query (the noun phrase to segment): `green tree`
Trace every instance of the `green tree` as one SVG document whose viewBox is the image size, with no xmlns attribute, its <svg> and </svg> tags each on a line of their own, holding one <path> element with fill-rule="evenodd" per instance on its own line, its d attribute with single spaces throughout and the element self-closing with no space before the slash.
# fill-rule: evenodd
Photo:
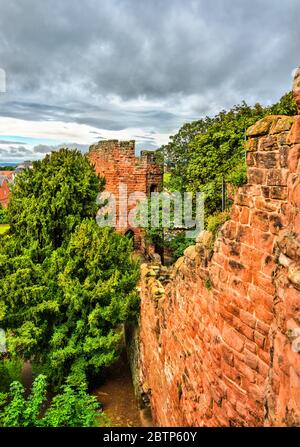
<svg viewBox="0 0 300 447">
<path fill-rule="evenodd" d="M 101 228 L 95 223 L 97 191 L 99 180 L 83 155 L 76 151 L 61 150 L 35 165 L 32 173 L 26 170 L 13 190 L 10 212 L 12 224 L 10 234 L 2 239 L 0 251 L 0 326 L 6 330 L 8 350 L 11 354 L 44 365 L 50 380 L 56 385 L 62 384 L 68 375 L 77 384 L 85 382 L 90 374 L 96 374 L 102 367 L 110 364 L 117 358 L 122 335 L 121 326 L 126 319 L 134 316 L 138 308 L 138 297 L 135 287 L 139 272 L 138 263 L 132 259 L 132 242 L 108 228 Z M 61 170 L 61 174 L 54 183 L 52 171 Z M 18 225 L 17 210 L 24 210 Z M 27 195 L 21 191 L 21 184 L 27 189 Z M 62 193 L 66 192 L 67 200 Z M 36 199 L 36 207 L 32 206 Z"/>
<path fill-rule="evenodd" d="M 223 177 L 229 183 L 240 186 L 246 179 L 245 149 L 244 151 L 245 130 L 257 121 L 268 114 L 296 115 L 296 105 L 291 92 L 283 96 L 277 104 L 269 107 L 263 107 L 258 103 L 252 108 L 244 102 L 228 111 L 223 111 L 214 117 L 207 117 L 194 122 L 185 124 L 176 135 L 170 138 L 169 144 L 163 147 L 165 159 L 165 164 L 170 172 L 167 179 L 167 185 L 170 190 L 176 189 L 182 191 L 203 191 L 206 198 L 206 212 L 208 216 L 221 209 L 221 186 Z"/>
<path fill-rule="evenodd" d="M 0 404 L 0 426 L 5 427 L 89 427 L 98 425 L 106 420 L 105 416 L 98 412 L 100 407 L 95 397 L 87 394 L 85 386 L 73 387 L 68 383 L 62 387 L 61 392 L 52 399 L 48 408 L 43 416 L 41 415 L 43 406 L 46 402 L 47 384 L 45 376 L 40 375 L 34 381 L 30 395 L 26 399 L 24 388 L 20 382 L 16 381 L 11 384 L 9 393 L 1 395 Z"/>
<path fill-rule="evenodd" d="M 27 169 L 16 177 L 8 210 L 8 216 L 11 232 L 19 248 L 29 250 L 36 253 L 38 260 L 42 260 L 48 252 L 59 247 L 68 239 L 75 228 L 84 218 L 94 218 L 97 211 L 96 197 L 104 185 L 104 179 L 96 176 L 93 168 L 86 157 L 76 150 L 63 149 L 46 156 L 43 160 L 33 163 L 33 169 Z"/>
<path fill-rule="evenodd" d="M 3 204 L 0 204 L 0 224 L 7 224 L 8 222 L 7 210 L 1 205 Z"/>
</svg>

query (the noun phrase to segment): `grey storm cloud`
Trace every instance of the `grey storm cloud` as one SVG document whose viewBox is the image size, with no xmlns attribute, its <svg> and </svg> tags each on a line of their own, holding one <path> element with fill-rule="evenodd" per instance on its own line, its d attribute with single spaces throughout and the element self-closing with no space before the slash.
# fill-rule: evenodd
<svg viewBox="0 0 300 447">
<path fill-rule="evenodd" d="M 186 121 L 217 112 L 242 101 L 268 103 L 277 101 L 281 95 L 291 88 L 291 71 L 300 63 L 300 7 L 299 0 L 179 0 L 46 0 L 0 0 L 0 66 L 6 71 L 8 92 L 0 97 L 0 115 L 31 120 L 51 120 L 70 121 L 92 125 L 100 129 L 117 130 L 135 127 L 153 132 L 171 133 Z M 145 105 L 135 105 L 140 98 Z"/>
<path fill-rule="evenodd" d="M 58 145 L 48 145 L 40 144 L 35 146 L 31 149 L 26 147 L 21 143 L 13 142 L 8 142 L 18 146 L 12 145 L 0 149 L 0 161 L 15 160 L 16 162 L 21 160 L 28 159 L 34 159 L 39 158 L 51 152 L 56 151 L 63 147 L 67 147 L 70 149 L 77 149 L 84 153 L 88 151 L 89 145 L 80 144 L 76 143 L 65 143 Z"/>
<path fill-rule="evenodd" d="M 50 152 L 59 150 L 60 148 L 67 147 L 70 149 L 77 149 L 84 153 L 88 151 L 89 145 L 80 144 L 74 143 L 62 143 L 64 144 L 50 146 L 52 145 L 42 145 L 44 144 L 37 145 L 33 148 L 33 152 L 36 154 L 46 154 Z"/>
</svg>

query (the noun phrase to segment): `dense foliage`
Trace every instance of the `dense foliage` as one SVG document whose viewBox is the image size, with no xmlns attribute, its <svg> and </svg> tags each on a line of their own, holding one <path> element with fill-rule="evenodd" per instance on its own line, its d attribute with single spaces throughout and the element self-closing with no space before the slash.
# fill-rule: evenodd
<svg viewBox="0 0 300 447">
<path fill-rule="evenodd" d="M 0 362 L 0 393 L 3 392 L 7 392 L 9 389 L 11 383 L 15 381 L 19 381 L 21 377 L 22 363 L 18 358 L 12 360 L 7 358 L 3 358 Z"/>
<path fill-rule="evenodd" d="M 100 189 L 104 184 L 104 180 L 96 176 L 93 168 L 86 157 L 76 150 L 61 149 L 46 156 L 43 160 L 35 162 L 32 169 L 26 169 L 20 175 L 16 176 L 8 209 L 8 217 L 14 239 L 20 244 L 19 248 L 23 250 L 27 248 L 32 252 L 36 251 L 37 260 L 43 259 L 49 251 L 56 249 L 68 240 L 75 227 L 85 218 L 94 218 L 97 211 L 96 199 Z"/>
<path fill-rule="evenodd" d="M 47 398 L 47 385 L 45 376 L 41 375 L 34 380 L 30 395 L 26 399 L 24 387 L 17 380 L 11 384 L 9 393 L 4 394 L 0 394 L 0 426 L 9 427 L 89 427 L 98 425 L 105 421 L 104 415 L 99 412 L 99 406 L 95 397 L 88 395 L 84 386 L 77 387 L 73 387 L 69 384 L 62 387 L 62 391 L 53 398 L 43 415 Z"/>
<path fill-rule="evenodd" d="M 165 163 L 170 172 L 167 183 L 169 189 L 186 190 L 194 192 L 202 190 L 205 194 L 205 203 L 207 216 L 221 209 L 221 189 L 222 177 L 229 183 L 239 186 L 245 181 L 246 175 L 244 141 L 245 137 L 245 130 L 264 116 L 272 114 L 296 115 L 296 105 L 290 92 L 282 97 L 278 103 L 270 107 L 263 107 L 257 103 L 253 108 L 249 106 L 244 102 L 228 111 L 223 111 L 214 117 L 207 117 L 194 122 L 185 124 L 175 136 L 171 137 L 170 143 L 162 148 L 165 156 Z"/>
<path fill-rule="evenodd" d="M 0 204 L 0 224 L 7 224 L 8 222 L 7 210 Z"/>
<path fill-rule="evenodd" d="M 135 287 L 138 276 L 138 266 L 131 256 L 132 242 L 108 228 L 99 228 L 95 221 L 97 208 L 95 204 L 100 182 L 86 158 L 80 152 L 63 149 L 34 164 L 34 169 L 20 174 L 13 190 L 9 214 L 11 226 L 9 235 L 2 238 L 0 252 L 0 326 L 6 330 L 8 349 L 11 355 L 31 360 L 44 367 L 51 382 L 56 385 L 63 384 L 67 376 L 72 384 L 85 382 L 90 374 L 96 374 L 102 366 L 111 364 L 117 357 L 121 338 L 120 324 L 133 316 L 139 306 Z"/>
<path fill-rule="evenodd" d="M 264 107 L 259 104 L 251 107 L 244 102 L 228 111 L 222 111 L 214 117 L 208 117 L 189 123 L 184 124 L 176 135 L 172 136 L 169 143 L 161 148 L 167 173 L 164 177 L 164 183 L 165 189 L 172 192 L 177 191 L 203 192 L 205 196 L 205 222 L 206 228 L 210 224 L 213 228 L 221 226 L 217 222 L 222 219 L 222 215 L 217 214 L 222 210 L 222 182 L 234 189 L 246 182 L 246 171 L 245 150 L 244 146 L 246 129 L 267 115 L 296 115 L 296 105 L 291 92 L 283 96 L 277 104 L 269 107 Z M 162 229 L 153 233 L 148 231 L 149 236 L 154 241 L 164 241 L 172 250 L 175 257 L 181 256 L 185 248 L 195 241 L 185 239 L 185 233 L 178 232 L 168 239 L 164 238 Z M 227 206 L 230 206 L 230 201 L 227 197 Z"/>
</svg>

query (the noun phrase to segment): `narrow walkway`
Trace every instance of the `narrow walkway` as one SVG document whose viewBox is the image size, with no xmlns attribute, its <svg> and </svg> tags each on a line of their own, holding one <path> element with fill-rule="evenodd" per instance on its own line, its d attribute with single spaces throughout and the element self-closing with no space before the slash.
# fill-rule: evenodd
<svg viewBox="0 0 300 447">
<path fill-rule="evenodd" d="M 133 427 L 152 426 L 151 415 L 146 411 L 139 411 L 137 403 L 135 398 L 130 369 L 128 365 L 125 357 L 119 360 L 117 364 L 113 365 L 106 370 L 103 383 L 95 388 L 92 393 L 99 401 L 102 405 L 104 411 L 112 422 L 112 426 L 125 427 Z M 32 383 L 32 372 L 30 363 L 26 362 L 23 366 L 22 371 L 22 382 L 28 395 L 30 391 Z"/>
<path fill-rule="evenodd" d="M 103 384 L 93 390 L 93 393 L 102 404 L 104 412 L 108 415 L 112 422 L 112 426 L 127 427 L 140 427 L 143 425 L 141 421 L 139 409 L 135 399 L 130 370 L 128 364 L 124 359 L 120 359 L 118 363 L 108 368 L 105 375 L 105 380 Z"/>
</svg>

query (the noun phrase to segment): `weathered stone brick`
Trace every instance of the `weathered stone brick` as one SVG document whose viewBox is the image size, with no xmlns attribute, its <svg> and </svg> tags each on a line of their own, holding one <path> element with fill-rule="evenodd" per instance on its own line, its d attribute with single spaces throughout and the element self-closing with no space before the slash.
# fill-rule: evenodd
<svg viewBox="0 0 300 447">
<path fill-rule="evenodd" d="M 294 118 L 294 123 L 289 134 L 288 139 L 289 144 L 299 144 L 300 142 L 300 116 L 298 116 Z"/>
<path fill-rule="evenodd" d="M 230 366 L 234 366 L 234 356 L 232 350 L 227 347 L 226 345 L 222 345 L 222 357 L 225 362 Z"/>
<path fill-rule="evenodd" d="M 268 134 L 269 131 L 271 127 L 275 120 L 277 120 L 277 117 L 271 116 L 267 116 L 259 121 L 248 129 L 246 133 L 248 137 L 256 137 Z"/>
<path fill-rule="evenodd" d="M 248 225 L 249 222 L 250 210 L 248 207 L 242 207 L 240 215 L 240 223 L 244 225 Z"/>
<path fill-rule="evenodd" d="M 258 149 L 258 138 L 249 138 L 245 143 L 245 148 L 246 152 L 256 152 Z"/>
<path fill-rule="evenodd" d="M 242 245 L 241 252 L 241 258 L 245 260 L 244 261 L 246 265 L 254 270 L 259 270 L 261 265 L 262 259 L 262 252 L 261 252 L 255 248 L 246 246 L 247 245 Z"/>
<path fill-rule="evenodd" d="M 262 137 L 259 141 L 258 150 L 261 151 L 275 151 L 279 149 L 278 147 L 278 143 L 277 136 L 273 136 L 269 135 L 265 137 Z"/>
<path fill-rule="evenodd" d="M 257 196 L 254 200 L 255 209 L 268 212 L 274 212 L 278 210 L 279 204 L 268 198 L 258 197 Z"/>
<path fill-rule="evenodd" d="M 257 154 L 252 152 L 249 152 L 248 151 L 246 160 L 247 166 L 252 167 L 256 167 L 257 165 Z"/>
<path fill-rule="evenodd" d="M 279 167 L 280 161 L 280 157 L 278 152 L 271 152 L 263 153 L 265 152 L 261 152 L 257 154 L 257 161 L 256 166 L 259 168 L 270 169 Z"/>
<path fill-rule="evenodd" d="M 283 220 L 281 215 L 276 213 L 273 213 L 269 215 L 270 228 L 270 232 L 274 235 L 278 234 L 280 230 L 284 227 Z M 272 240 L 274 239 L 273 237 Z"/>
<path fill-rule="evenodd" d="M 233 318 L 232 324 L 235 329 L 241 334 L 251 341 L 255 340 L 254 339 L 254 330 L 251 328 L 246 324 L 244 322 L 237 318 Z"/>
<path fill-rule="evenodd" d="M 246 349 L 245 350 L 244 354 L 245 364 L 247 365 L 253 370 L 257 370 L 258 368 L 259 360 L 257 356 L 257 355 L 254 354 Z"/>
<path fill-rule="evenodd" d="M 230 240 L 235 239 L 236 234 L 237 230 L 237 224 L 231 221 L 227 221 L 223 226 L 221 230 L 221 232 L 225 238 L 230 239 Z"/>
<path fill-rule="evenodd" d="M 294 173 L 299 173 L 299 169 L 300 153 L 300 144 L 297 144 L 297 145 L 291 148 L 290 149 L 288 153 L 288 166 L 289 172 Z"/>
<path fill-rule="evenodd" d="M 243 376 L 248 379 L 249 383 L 255 383 L 256 379 L 256 376 L 255 371 L 248 366 L 244 361 L 236 360 L 235 362 L 235 366 L 242 376 Z"/>
<path fill-rule="evenodd" d="M 242 321 L 250 327 L 254 329 L 256 326 L 256 319 L 253 315 L 248 312 L 247 312 L 242 309 L 240 312 L 240 317 L 241 321 Z"/>
<path fill-rule="evenodd" d="M 261 188 L 263 197 L 265 198 L 269 198 L 270 196 L 270 188 L 266 186 L 262 186 Z"/>
<path fill-rule="evenodd" d="M 291 147 L 286 145 L 281 147 L 280 148 L 279 152 L 280 162 L 280 166 L 283 168 L 288 168 L 288 159 L 290 148 Z"/>
<path fill-rule="evenodd" d="M 261 348 L 263 349 L 265 344 L 266 339 L 265 338 L 260 332 L 255 331 L 254 334 L 254 340 L 257 345 Z"/>
<path fill-rule="evenodd" d="M 270 191 L 269 197 L 273 199 L 285 200 L 287 197 L 287 187 L 281 186 L 274 186 L 272 187 L 267 189 Z"/>
<path fill-rule="evenodd" d="M 269 217 L 268 213 L 261 211 L 255 210 L 251 213 L 250 224 L 253 228 L 258 229 L 262 231 L 268 231 L 269 229 Z"/>
<path fill-rule="evenodd" d="M 248 183 L 251 184 L 263 184 L 265 180 L 265 172 L 263 169 L 253 168 L 249 168 L 248 171 Z"/>
<path fill-rule="evenodd" d="M 245 343 L 244 338 L 240 336 L 238 332 L 232 328 L 227 326 L 225 326 L 223 330 L 222 335 L 224 342 L 233 349 L 239 352 L 243 351 L 244 343 Z"/>
<path fill-rule="evenodd" d="M 258 362 L 258 370 L 259 374 L 261 374 L 265 379 L 268 375 L 269 369 L 269 367 L 266 363 L 259 359 Z"/>
<path fill-rule="evenodd" d="M 270 169 L 267 174 L 267 185 L 270 186 L 286 186 L 287 184 L 288 171 L 283 169 Z"/>
<path fill-rule="evenodd" d="M 257 262 L 259 263 L 258 269 L 260 268 L 265 253 L 266 254 L 272 254 L 273 250 L 274 242 L 274 235 L 269 233 L 263 232 L 259 230 L 257 230 L 254 234 L 254 241 L 255 245 L 260 252 L 256 255 Z"/>
<path fill-rule="evenodd" d="M 289 200 L 292 205 L 298 208 L 300 208 L 300 176 L 295 174 L 289 177 L 289 184 L 288 186 L 289 188 Z"/>
<path fill-rule="evenodd" d="M 271 135 L 276 134 L 283 132 L 289 131 L 291 128 L 293 124 L 294 118 L 289 116 L 281 116 L 275 121 L 274 121 L 270 130 L 270 133 Z"/>
<path fill-rule="evenodd" d="M 258 319 L 256 329 L 261 333 L 264 335 L 268 336 L 270 330 L 270 326 L 264 322 L 259 320 Z"/>
</svg>

